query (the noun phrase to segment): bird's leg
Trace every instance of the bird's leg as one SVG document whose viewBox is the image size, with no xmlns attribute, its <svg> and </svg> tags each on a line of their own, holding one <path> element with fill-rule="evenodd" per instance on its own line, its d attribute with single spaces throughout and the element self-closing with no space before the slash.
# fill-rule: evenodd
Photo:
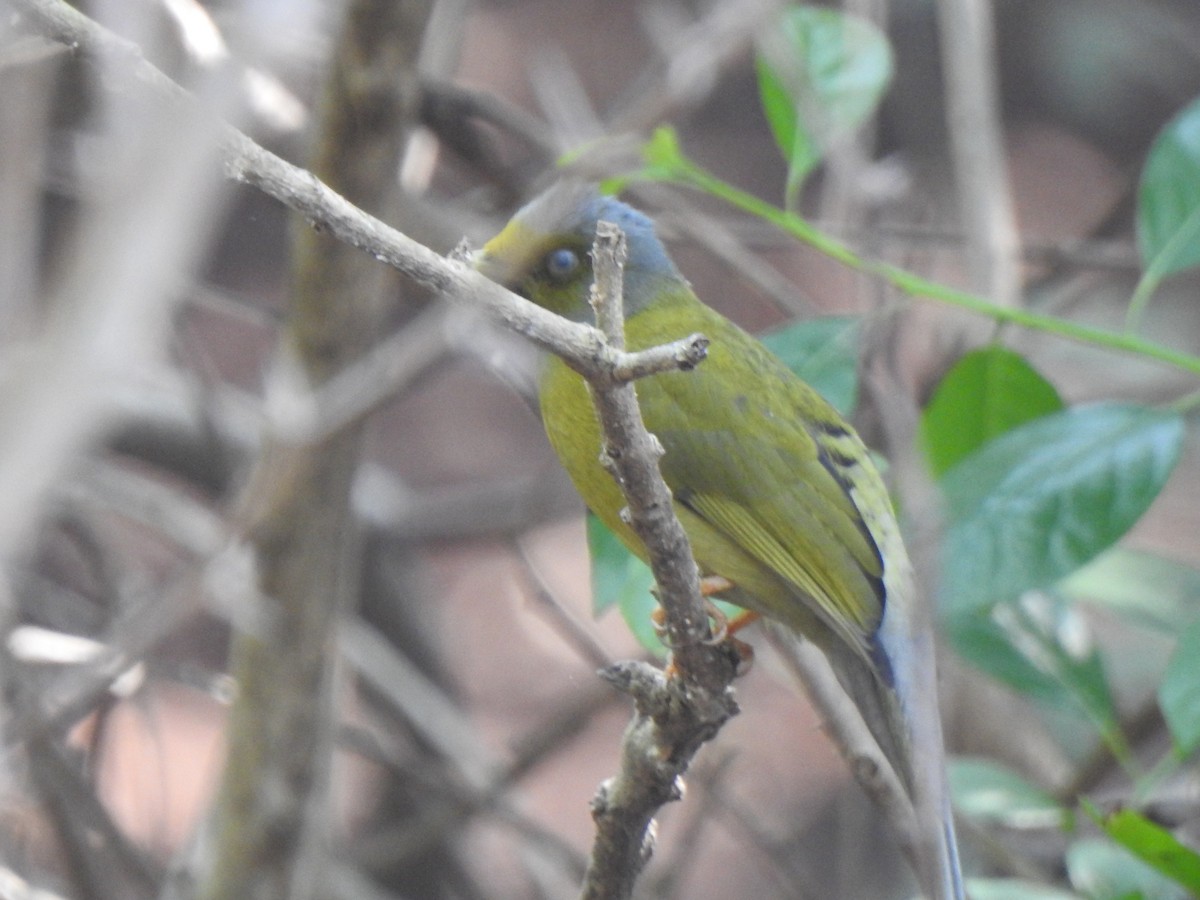
<svg viewBox="0 0 1200 900">
<path fill-rule="evenodd" d="M 754 653 L 751 645 L 734 637 L 735 633 L 758 619 L 759 614 L 743 610 L 731 620 L 710 598 L 733 588 L 735 584 L 722 576 L 708 575 L 701 578 L 700 591 L 705 603 L 706 612 L 711 621 L 711 635 L 703 643 L 714 645 L 727 642 L 738 658 L 737 675 L 745 675 L 753 665 Z M 670 648 L 666 633 L 665 611 L 660 606 L 651 615 L 653 625 L 660 640 Z M 673 665 L 668 665 L 668 675 L 673 669 Z"/>
<path fill-rule="evenodd" d="M 759 614 L 748 610 L 743 610 L 731 619 L 725 616 L 714 604 L 708 603 L 708 613 L 713 617 L 716 628 L 711 640 L 715 643 L 731 636 L 760 618 Z M 705 599 L 728 591 L 735 587 L 734 583 L 722 576 L 710 575 L 701 578 L 700 586 L 701 594 Z"/>
<path fill-rule="evenodd" d="M 702 576 L 700 587 L 702 595 L 705 599 L 707 608 L 715 626 L 713 636 L 709 639 L 711 643 L 727 642 L 738 658 L 737 675 L 745 675 L 753 665 L 754 651 L 750 644 L 735 637 L 735 633 L 758 619 L 758 614 L 744 609 L 731 620 L 708 598 L 729 590 L 736 586 L 730 580 L 718 575 Z"/>
<path fill-rule="evenodd" d="M 703 640 L 704 644 L 717 644 L 724 640 L 729 634 L 729 620 L 725 613 L 710 600 L 707 593 L 702 590 L 706 614 L 710 619 L 710 636 Z M 651 614 L 651 620 L 660 641 L 670 649 L 672 646 L 668 639 L 666 616 L 665 610 L 660 605 Z"/>
<path fill-rule="evenodd" d="M 700 592 L 705 601 L 706 610 L 712 621 L 712 634 L 706 643 L 716 644 L 724 640 L 729 634 L 729 619 L 709 598 L 733 588 L 733 583 L 722 576 L 709 575 L 701 577 L 700 584 Z"/>
</svg>

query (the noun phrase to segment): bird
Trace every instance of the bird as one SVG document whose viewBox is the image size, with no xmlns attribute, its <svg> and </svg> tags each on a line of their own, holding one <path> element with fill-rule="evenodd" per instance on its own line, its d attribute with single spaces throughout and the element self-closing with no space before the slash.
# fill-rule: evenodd
<svg viewBox="0 0 1200 900">
<path fill-rule="evenodd" d="M 591 249 L 600 220 L 619 226 L 628 246 L 623 279 L 626 349 L 643 350 L 701 333 L 709 339 L 707 358 L 692 371 L 663 372 L 637 380 L 636 391 L 645 424 L 663 446 L 660 469 L 702 575 L 724 587 L 717 595 L 815 644 L 823 653 L 910 797 L 919 827 L 917 877 L 933 900 L 960 900 L 964 891 L 946 779 L 936 687 L 933 628 L 920 613 L 913 573 L 886 485 L 856 430 L 830 405 L 749 333 L 702 302 L 670 257 L 650 217 L 582 180 L 563 179 L 525 205 L 475 256 L 475 268 L 507 289 L 564 318 L 593 325 Z M 547 355 L 538 386 L 540 411 L 549 441 L 586 505 L 634 554 L 646 559 L 646 548 L 620 513 L 627 502 L 601 460 L 602 436 L 585 379 L 555 355 Z"/>
</svg>

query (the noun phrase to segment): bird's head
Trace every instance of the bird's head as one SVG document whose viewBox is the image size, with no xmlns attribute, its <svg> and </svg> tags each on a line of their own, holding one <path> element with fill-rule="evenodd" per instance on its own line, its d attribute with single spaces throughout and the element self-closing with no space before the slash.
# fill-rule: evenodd
<svg viewBox="0 0 1200 900">
<path fill-rule="evenodd" d="M 502 231 L 489 241 L 476 256 L 476 267 L 486 276 L 543 307 L 575 321 L 592 321 L 592 313 L 588 300 L 593 274 L 590 254 L 598 221 L 609 221 L 619 226 L 627 238 L 628 254 L 625 270 L 625 314 L 632 315 L 654 295 L 653 280 L 682 278 L 655 233 L 651 219 L 614 198 L 601 195 L 594 186 L 570 180 L 553 187 L 519 210 Z"/>
</svg>

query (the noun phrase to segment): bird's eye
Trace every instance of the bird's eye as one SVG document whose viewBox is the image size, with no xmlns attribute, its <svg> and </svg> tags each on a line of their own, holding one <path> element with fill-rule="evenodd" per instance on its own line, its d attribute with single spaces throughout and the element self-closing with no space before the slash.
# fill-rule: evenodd
<svg viewBox="0 0 1200 900">
<path fill-rule="evenodd" d="M 553 250 L 545 258 L 545 269 L 547 274 L 552 280 L 562 283 L 570 279 L 579 269 L 582 264 L 578 253 L 571 249 L 563 247 Z"/>
</svg>

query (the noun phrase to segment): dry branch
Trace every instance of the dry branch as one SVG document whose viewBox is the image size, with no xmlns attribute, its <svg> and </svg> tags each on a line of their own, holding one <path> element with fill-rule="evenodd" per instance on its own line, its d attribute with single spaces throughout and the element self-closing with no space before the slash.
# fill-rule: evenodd
<svg viewBox="0 0 1200 900">
<path fill-rule="evenodd" d="M 738 664 L 725 645 L 709 643 L 709 624 L 700 593 L 699 573 L 686 535 L 673 510 L 671 494 L 657 469 L 662 447 L 644 428 L 632 383 L 621 383 L 615 368 L 586 374 L 604 435 L 604 460 L 627 500 L 628 521 L 646 546 L 666 617 L 666 631 L 678 668 L 678 677 L 667 678 L 653 666 L 636 662 L 620 663 L 604 671 L 604 678 L 634 699 L 637 711 L 623 738 L 619 773 L 601 786 L 591 805 L 597 832 L 581 896 L 585 900 L 631 897 L 635 879 L 653 850 L 653 817 L 663 804 L 682 797 L 682 778 L 696 752 L 737 710 L 730 686 Z M 624 235 L 611 223 L 599 222 L 593 254 L 595 281 L 592 297 L 597 322 L 609 346 L 624 346 L 622 275 L 626 252 Z M 699 341 L 701 352 L 708 341 Z"/>
</svg>

